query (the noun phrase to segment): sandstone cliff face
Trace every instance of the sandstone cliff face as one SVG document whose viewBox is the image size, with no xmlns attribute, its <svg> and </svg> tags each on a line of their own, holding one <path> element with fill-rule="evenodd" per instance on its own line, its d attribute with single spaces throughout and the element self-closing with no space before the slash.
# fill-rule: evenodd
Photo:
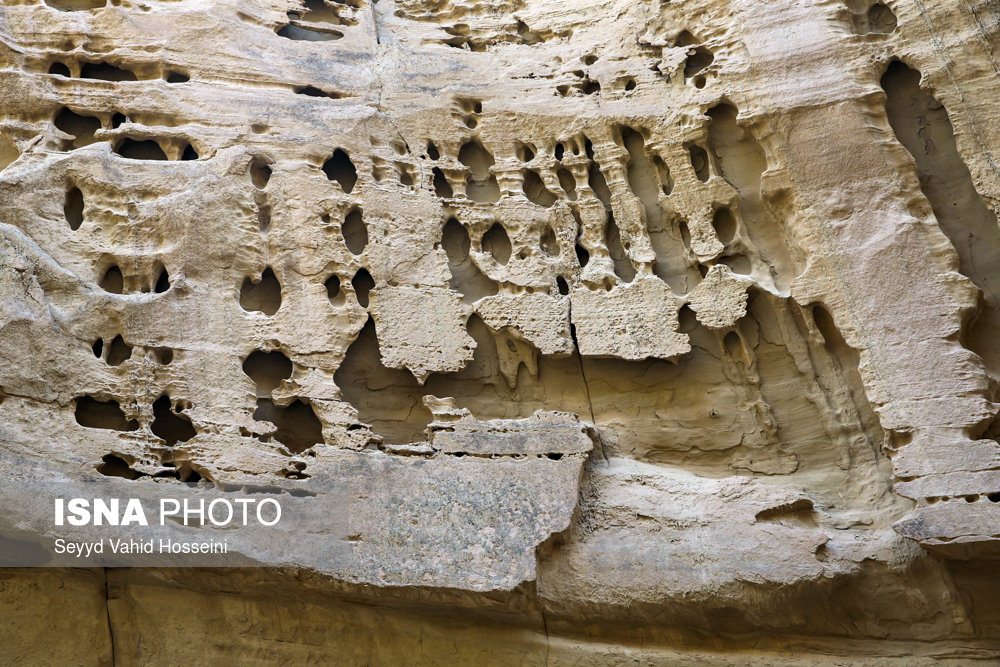
<svg viewBox="0 0 1000 667">
<path fill-rule="evenodd" d="M 255 554 L 270 568 L 237 570 L 0 570 L 0 663 L 9 664 L 347 663 L 714 664 L 919 663 L 1000 659 L 1000 601 L 992 562 L 1000 544 L 1000 454 L 997 395 L 1000 365 L 999 9 L 989 0 L 932 3 L 919 0 L 578 0 L 178 1 L 24 0 L 0 6 L 0 458 L 11 481 L 21 472 L 108 477 L 124 489 L 165 479 L 313 495 L 346 488 L 353 520 L 303 540 L 314 560 Z"/>
</svg>

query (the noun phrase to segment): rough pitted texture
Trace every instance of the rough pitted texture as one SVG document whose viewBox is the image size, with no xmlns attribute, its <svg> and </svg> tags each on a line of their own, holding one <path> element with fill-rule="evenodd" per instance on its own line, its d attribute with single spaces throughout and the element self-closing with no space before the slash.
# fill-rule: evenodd
<svg viewBox="0 0 1000 667">
<path fill-rule="evenodd" d="M 526 664 L 914 664 L 1000 660 L 1000 609 L 993 558 L 1000 555 L 1000 226 L 999 10 L 992 1 L 928 2 L 921 0 L 305 0 L 18 0 L 0 8 L 0 460 L 38 474 L 104 476 L 127 488 L 158 477 L 320 494 L 349 480 L 355 523 L 310 537 L 314 558 L 292 563 L 265 550 L 262 570 L 0 570 L 0 664 L 405 663 Z"/>
</svg>

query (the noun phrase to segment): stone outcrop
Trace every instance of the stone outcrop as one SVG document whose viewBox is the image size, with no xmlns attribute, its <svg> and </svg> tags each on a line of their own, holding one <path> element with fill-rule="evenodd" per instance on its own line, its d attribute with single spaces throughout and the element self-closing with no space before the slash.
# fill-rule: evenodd
<svg viewBox="0 0 1000 667">
<path fill-rule="evenodd" d="M 920 664 L 1000 660 L 1000 607 L 992 559 L 1000 555 L 1000 169 L 1000 11 L 993 2 L 725 0 L 377 0 L 21 0 L 0 6 L 0 494 L 9 507 L 56 478 L 94 478 L 113 488 L 239 489 L 278 493 L 329 519 L 322 530 L 240 547 L 255 567 L 232 569 L 0 569 L 0 664 L 410 663 L 519 664 Z M 0 522 L 3 538 L 27 529 L 12 509 Z"/>
</svg>

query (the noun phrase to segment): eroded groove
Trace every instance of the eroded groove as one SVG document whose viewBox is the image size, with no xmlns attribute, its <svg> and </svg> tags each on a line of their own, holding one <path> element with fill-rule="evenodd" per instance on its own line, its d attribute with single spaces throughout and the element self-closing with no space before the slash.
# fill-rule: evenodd
<svg viewBox="0 0 1000 667">
<path fill-rule="evenodd" d="M 920 73 L 899 61 L 890 64 L 880 82 L 886 93 L 886 113 L 896 137 L 914 158 L 921 189 L 930 204 L 940 228 L 950 240 L 958 255 L 960 271 L 982 290 L 985 308 L 969 333 L 968 340 L 972 349 L 984 359 L 993 373 L 1000 373 L 1000 349 L 996 344 L 1000 331 L 1000 231 L 995 214 L 989 209 L 976 190 L 970 171 L 958 151 L 953 127 L 945 107 L 920 87 Z"/>
</svg>

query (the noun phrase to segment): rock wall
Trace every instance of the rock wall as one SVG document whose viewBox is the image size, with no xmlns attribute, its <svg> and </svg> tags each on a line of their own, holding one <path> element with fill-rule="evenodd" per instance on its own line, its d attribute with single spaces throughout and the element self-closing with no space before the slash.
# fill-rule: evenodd
<svg viewBox="0 0 1000 667">
<path fill-rule="evenodd" d="M 121 485 L 192 482 L 317 496 L 349 480 L 354 523 L 329 527 L 309 553 L 350 552 L 334 562 L 263 557 L 264 569 L 0 570 L 0 664 L 346 663 L 640 664 L 908 664 L 1000 660 L 1000 602 L 993 568 L 1000 549 L 1000 344 L 999 110 L 1000 11 L 992 1 L 834 0 L 305 0 L 18 0 L 0 6 L 0 454 L 8 480 L 27 470 L 108 478 Z"/>
</svg>

